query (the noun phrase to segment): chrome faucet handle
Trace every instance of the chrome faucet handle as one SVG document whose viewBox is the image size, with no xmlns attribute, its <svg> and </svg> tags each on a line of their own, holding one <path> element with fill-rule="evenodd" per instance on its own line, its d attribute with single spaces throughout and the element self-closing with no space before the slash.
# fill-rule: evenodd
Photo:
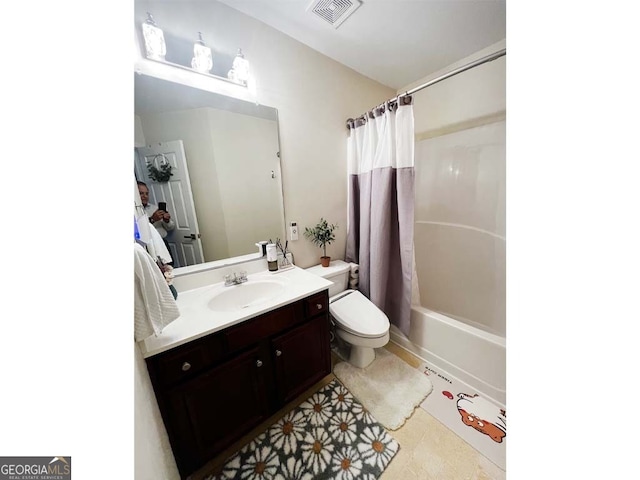
<svg viewBox="0 0 640 480">
<path fill-rule="evenodd" d="M 231 274 L 224 276 L 225 286 L 230 286 L 235 284 L 234 279 Z"/>
<path fill-rule="evenodd" d="M 243 283 L 248 281 L 247 276 L 247 272 L 245 271 L 240 271 L 239 275 L 238 280 L 239 283 Z"/>
</svg>

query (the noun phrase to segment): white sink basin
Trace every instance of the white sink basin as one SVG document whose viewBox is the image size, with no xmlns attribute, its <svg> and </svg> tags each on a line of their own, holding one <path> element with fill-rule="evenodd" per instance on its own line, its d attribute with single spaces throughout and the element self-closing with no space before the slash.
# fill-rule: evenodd
<svg viewBox="0 0 640 480">
<path fill-rule="evenodd" d="M 219 287 L 207 304 L 209 309 L 215 311 L 234 311 L 255 306 L 265 302 L 271 300 L 284 292 L 285 288 L 285 282 L 274 279 L 263 279 L 259 280 L 250 280 L 243 284 L 226 287 Z"/>
</svg>

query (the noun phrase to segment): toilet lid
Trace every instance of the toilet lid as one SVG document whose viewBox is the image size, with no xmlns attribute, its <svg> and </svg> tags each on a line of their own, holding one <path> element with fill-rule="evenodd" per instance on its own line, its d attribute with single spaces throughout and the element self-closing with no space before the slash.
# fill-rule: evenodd
<svg viewBox="0 0 640 480">
<path fill-rule="evenodd" d="M 384 335 L 388 332 L 390 324 L 386 315 L 359 291 L 354 290 L 349 294 L 331 303 L 330 304 L 330 313 L 341 328 L 357 336 L 368 338 L 376 338 Z"/>
</svg>

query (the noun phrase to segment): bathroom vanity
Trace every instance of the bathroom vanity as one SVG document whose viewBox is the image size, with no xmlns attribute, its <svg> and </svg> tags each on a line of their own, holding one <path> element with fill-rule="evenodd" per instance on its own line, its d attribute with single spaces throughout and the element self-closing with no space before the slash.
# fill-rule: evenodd
<svg viewBox="0 0 640 480">
<path fill-rule="evenodd" d="M 141 346 L 180 474 L 184 479 L 213 458 L 224 449 L 331 372 L 329 329 L 328 282 L 297 268 L 274 275 L 266 273 L 249 276 L 248 283 L 231 287 L 215 284 L 180 293 L 178 300 L 181 317 L 166 327 L 161 335 L 147 339 Z M 262 288 L 240 290 L 247 285 L 265 283 L 277 279 L 283 286 L 273 298 L 265 297 L 257 303 L 235 308 L 231 300 L 218 301 L 224 297 L 232 299 L 247 292 L 251 297 Z"/>
</svg>

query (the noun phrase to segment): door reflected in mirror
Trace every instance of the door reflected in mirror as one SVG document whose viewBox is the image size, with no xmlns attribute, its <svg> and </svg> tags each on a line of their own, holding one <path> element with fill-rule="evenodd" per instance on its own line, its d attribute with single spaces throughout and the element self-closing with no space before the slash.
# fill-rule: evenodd
<svg viewBox="0 0 640 480">
<path fill-rule="evenodd" d="M 277 111 L 273 108 L 248 102 L 141 74 L 135 74 L 135 177 L 148 185 L 150 193 L 149 202 L 156 205 L 164 201 L 177 227 L 166 236 L 175 265 L 180 267 L 229 258 L 258 252 L 255 242 L 284 237 L 285 227 L 279 149 Z M 159 168 L 168 163 L 171 167 L 171 176 L 167 182 L 157 182 L 150 177 L 148 165 Z"/>
</svg>

